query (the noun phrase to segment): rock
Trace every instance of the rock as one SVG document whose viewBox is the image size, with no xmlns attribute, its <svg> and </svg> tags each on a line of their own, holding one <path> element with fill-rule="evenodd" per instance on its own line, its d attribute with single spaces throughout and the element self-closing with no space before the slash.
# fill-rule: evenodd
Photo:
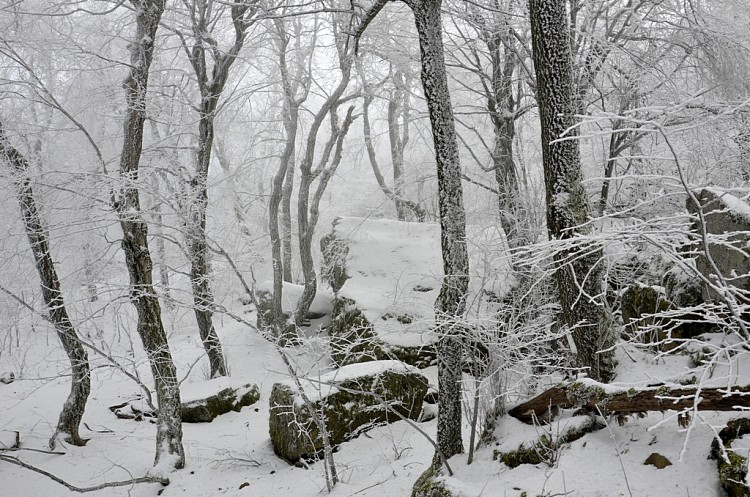
<svg viewBox="0 0 750 497">
<path fill-rule="evenodd" d="M 15 382 L 15 374 L 12 372 L 7 372 L 0 374 L 0 383 L 5 384 L 9 384 L 13 383 L 14 380 Z"/>
<path fill-rule="evenodd" d="M 649 326 L 655 324 L 655 319 L 647 315 L 665 311 L 670 308 L 661 291 L 656 287 L 637 284 L 633 284 L 624 291 L 621 300 L 622 318 L 627 332 L 636 333 L 638 328 L 644 326 Z M 657 339 L 650 339 L 651 343 Z"/>
<path fill-rule="evenodd" d="M 442 480 L 441 469 L 436 470 L 434 466 L 430 466 L 417 480 L 413 487 L 411 497 L 454 497 L 454 494 L 447 488 Z"/>
<path fill-rule="evenodd" d="M 708 253 L 722 276 L 733 286 L 741 290 L 750 291 L 750 254 L 748 248 L 750 225 L 750 206 L 740 199 L 722 191 L 712 188 L 706 188 L 694 193 L 704 213 L 705 231 L 708 236 Z M 710 280 L 715 280 L 715 270 L 704 253 L 699 253 L 696 261 L 696 267 L 700 273 Z M 702 294 L 705 301 L 722 302 L 715 291 L 703 283 Z M 697 214 L 700 208 L 688 197 L 687 208 L 693 214 Z M 693 230 L 697 233 L 702 233 L 703 229 L 698 219 L 693 223 Z M 699 252 L 706 250 L 699 243 Z"/>
<path fill-rule="evenodd" d="M 668 466 L 672 464 L 670 460 L 662 455 L 656 452 L 650 454 L 643 464 L 646 465 L 650 465 L 654 466 L 658 469 L 663 469 Z"/>
<path fill-rule="evenodd" d="M 401 420 L 399 415 L 416 421 L 421 414 L 423 400 L 427 387 L 427 379 L 415 368 L 397 361 L 375 361 L 361 364 L 348 365 L 313 380 L 300 380 L 306 395 L 317 412 L 323 411 L 327 432 L 332 445 L 338 445 L 377 425 Z M 318 429 L 294 382 L 290 380 L 274 384 L 269 402 L 270 406 L 269 430 L 275 453 L 291 462 L 296 462 L 303 458 L 312 458 L 322 454 L 323 444 Z M 388 409 L 383 401 L 388 401 Z"/>
<path fill-rule="evenodd" d="M 371 360 L 396 359 L 418 367 L 424 367 L 434 364 L 436 357 L 435 347 L 438 337 L 434 330 L 435 322 L 434 303 L 440 291 L 443 275 L 440 229 L 437 223 L 415 223 L 381 219 L 368 219 L 348 217 L 335 219 L 332 232 L 320 241 L 325 263 L 321 275 L 336 292 L 329 335 L 334 352 L 333 360 L 338 366 Z M 497 310 L 497 300 L 507 294 L 516 283 L 507 253 L 507 247 L 502 231 L 495 226 L 482 227 L 470 226 L 468 230 L 472 243 L 468 244 L 472 273 L 469 301 L 474 303 L 467 314 L 469 320 L 494 320 Z"/>
<path fill-rule="evenodd" d="M 250 383 L 239 383 L 226 377 L 220 377 L 207 381 L 188 384 L 181 389 L 181 397 L 182 401 L 181 414 L 183 422 L 193 423 L 200 422 L 210 422 L 218 416 L 231 411 L 239 412 L 243 407 L 251 405 L 258 401 L 260 397 L 258 386 Z"/>
<path fill-rule="evenodd" d="M 413 347 L 390 344 L 377 336 L 373 325 L 351 299 L 340 297 L 335 300 L 333 309 L 331 322 L 328 328 L 328 335 L 331 341 L 331 356 L 336 366 L 342 366 L 369 361 L 394 359 L 419 368 L 424 368 L 435 364 L 437 354 L 434 344 L 427 344 Z"/>
<path fill-rule="evenodd" d="M 257 324 L 259 328 L 263 328 L 272 322 L 272 315 L 273 281 L 264 281 L 259 284 L 256 290 L 258 305 Z M 332 300 L 333 296 L 328 292 L 322 289 L 318 289 L 309 310 L 305 316 L 305 320 L 309 320 L 320 319 L 330 315 L 333 307 Z M 282 313 L 285 318 L 289 318 L 296 308 L 298 301 L 302 294 L 304 287 L 284 281 L 282 289 Z"/>
<path fill-rule="evenodd" d="M 20 433 L 17 431 L 12 431 L 2 430 L 0 433 L 0 450 L 16 449 L 20 448 Z"/>
<path fill-rule="evenodd" d="M 730 449 L 734 441 L 750 433 L 750 418 L 738 418 L 728 422 L 726 427 L 719 432 L 719 439 L 713 439 L 709 458 L 716 460 L 719 474 L 719 482 L 729 497 L 750 497 L 750 487 L 746 484 L 748 473 L 748 459 Z M 724 459 L 724 453 L 726 453 L 728 461 Z"/>
</svg>

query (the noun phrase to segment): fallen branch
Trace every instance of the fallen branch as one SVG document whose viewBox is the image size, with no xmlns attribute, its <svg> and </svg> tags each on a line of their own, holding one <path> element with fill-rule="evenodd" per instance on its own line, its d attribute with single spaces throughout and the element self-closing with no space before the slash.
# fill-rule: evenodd
<svg viewBox="0 0 750 497">
<path fill-rule="evenodd" d="M 549 422 L 550 413 L 554 414 L 557 409 L 579 407 L 590 408 L 593 412 L 629 414 L 650 411 L 679 410 L 691 409 L 710 411 L 738 411 L 750 409 L 750 386 L 733 387 L 729 390 L 725 388 L 703 388 L 699 386 L 681 387 L 659 386 L 624 389 L 587 380 L 566 384 L 558 385 L 519 405 L 510 410 L 509 414 L 525 423 L 542 422 Z"/>
<path fill-rule="evenodd" d="M 4 455 L 0 455 L 0 461 L 5 461 L 19 466 L 47 477 L 73 491 L 81 493 L 93 492 L 107 488 L 126 486 L 142 483 L 159 483 L 165 486 L 169 485 L 169 479 L 155 476 L 146 476 L 123 481 L 108 482 L 89 487 L 77 487 L 50 473 L 34 466 L 28 464 L 14 457 Z"/>
</svg>

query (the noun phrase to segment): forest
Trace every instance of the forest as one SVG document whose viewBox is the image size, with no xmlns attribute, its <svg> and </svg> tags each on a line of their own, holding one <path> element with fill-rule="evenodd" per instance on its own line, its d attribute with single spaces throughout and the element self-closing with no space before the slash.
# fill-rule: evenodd
<svg viewBox="0 0 750 497">
<path fill-rule="evenodd" d="M 0 311 L 0 494 L 7 497 L 63 496 L 85 493 L 103 496 L 387 496 L 440 497 L 750 496 L 750 375 L 750 5 L 741 0 L 215 0 L 4 0 L 0 7 Z"/>
</svg>

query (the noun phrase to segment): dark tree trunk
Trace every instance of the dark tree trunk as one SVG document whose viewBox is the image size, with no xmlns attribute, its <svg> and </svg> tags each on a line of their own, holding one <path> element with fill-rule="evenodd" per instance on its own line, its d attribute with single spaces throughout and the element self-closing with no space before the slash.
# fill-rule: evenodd
<svg viewBox="0 0 750 497">
<path fill-rule="evenodd" d="M 625 414 L 652 411 L 678 410 L 692 409 L 714 411 L 746 411 L 750 406 L 750 387 L 731 386 L 731 392 L 724 388 L 700 388 L 693 386 L 681 388 L 657 387 L 648 387 L 640 389 L 630 389 L 616 393 L 607 393 L 596 385 L 574 384 L 554 387 L 511 409 L 508 414 L 526 423 L 533 423 L 540 420 L 549 421 L 549 410 L 559 408 L 588 407 L 595 413 L 601 412 L 603 414 L 614 412 Z"/>
<path fill-rule="evenodd" d="M 189 253 L 191 257 L 190 275 L 195 314 L 200 336 L 209 361 L 211 378 L 228 375 L 220 341 L 212 320 L 214 299 L 210 281 L 210 271 L 206 230 L 206 222 L 208 203 L 208 173 L 214 136 L 214 117 L 218 95 L 210 94 L 202 99 L 198 138 L 197 169 L 192 187 L 193 197 L 188 219 L 189 225 L 187 230 Z"/>
<path fill-rule="evenodd" d="M 246 32 L 249 25 L 246 14 L 251 11 L 248 4 L 234 3 L 230 10 L 235 35 L 232 46 L 226 51 L 220 51 L 213 45 L 215 41 L 206 40 L 210 35 L 210 9 L 207 3 L 198 4 L 193 16 L 193 30 L 196 40 L 192 50 L 187 51 L 196 76 L 201 98 L 199 109 L 198 143 L 196 173 L 191 185 L 193 197 L 188 216 L 188 243 L 191 260 L 191 282 L 195 313 L 200 335 L 209 360 L 211 377 L 226 376 L 228 372 L 219 338 L 212 320 L 213 315 L 214 297 L 210 281 L 210 269 L 206 228 L 208 201 L 208 176 L 215 133 L 215 121 L 218 103 L 229 76 L 229 72 L 244 43 Z M 206 43 L 214 55 L 212 73 L 209 78 L 206 56 Z"/>
<path fill-rule="evenodd" d="M 403 200 L 404 194 L 404 151 L 408 138 L 408 92 L 402 79 L 402 74 L 398 72 L 392 78 L 395 88 L 388 104 L 388 123 L 390 148 L 393 171 L 395 202 L 398 220 L 406 221 L 408 210 Z M 403 122 L 403 135 L 399 128 L 399 117 L 402 112 L 405 118 Z"/>
<path fill-rule="evenodd" d="M 68 315 L 60 286 L 58 275 L 50 254 L 49 235 L 43 224 L 36 203 L 31 179 L 28 175 L 28 162 L 24 156 L 10 144 L 0 122 L 0 158 L 4 158 L 12 169 L 26 234 L 30 244 L 40 279 L 43 299 L 59 339 L 70 361 L 72 374 L 71 390 L 61 412 L 55 432 L 50 439 L 49 446 L 54 450 L 58 435 L 66 435 L 65 440 L 74 445 L 83 446 L 87 442 L 79 436 L 79 427 L 90 391 L 90 369 L 87 354 Z"/>
<path fill-rule="evenodd" d="M 551 143 L 567 133 L 568 138 L 575 137 L 575 131 L 570 129 L 575 123 L 574 90 L 572 81 L 571 56 L 565 4 L 565 0 L 529 0 L 529 14 L 531 21 L 534 64 L 537 78 L 537 100 L 539 108 L 546 193 L 548 234 L 551 240 L 572 238 L 584 231 L 581 226 L 587 219 L 589 211 L 588 198 L 582 184 L 582 174 L 578 143 L 573 138 Z M 610 323 L 603 308 L 591 299 L 602 294 L 601 262 L 602 252 L 588 247 L 576 255 L 572 250 L 555 252 L 556 277 L 563 322 L 571 331 L 577 350 L 578 367 L 587 368 L 591 377 L 601 381 L 610 381 L 614 375 L 614 360 L 612 352 L 599 352 L 612 345 L 613 337 Z"/>
<path fill-rule="evenodd" d="M 283 272 L 283 278 L 285 282 L 293 282 L 292 271 L 292 217 L 291 200 L 293 192 L 295 167 L 287 167 L 286 177 L 282 191 L 281 214 L 282 244 Z M 291 156 L 290 163 L 294 165 L 294 155 Z"/>
<path fill-rule="evenodd" d="M 116 203 L 118 213 L 123 234 L 122 245 L 130 278 L 131 300 L 137 310 L 138 318 L 137 329 L 150 362 L 155 384 L 159 408 L 157 422 L 155 465 L 166 464 L 176 469 L 184 467 L 185 459 L 182 441 L 181 406 L 179 386 L 166 335 L 162 322 L 160 305 L 152 283 L 152 261 L 148 245 L 147 226 L 142 217 L 138 187 L 139 166 L 142 151 L 146 101 L 149 71 L 153 56 L 156 33 L 164 8 L 165 0 L 133 0 L 136 18 L 136 32 L 130 45 L 131 56 L 130 71 L 124 83 L 127 101 L 127 108 L 123 129 L 123 145 L 120 162 L 120 176 L 122 184 Z"/>
<path fill-rule="evenodd" d="M 460 332 L 460 322 L 465 309 L 469 279 L 469 266 L 466 243 L 466 229 L 458 148 L 444 59 L 440 8 L 441 0 L 406 0 L 407 5 L 413 10 L 418 33 L 421 53 L 421 77 L 430 117 L 437 167 L 440 221 L 444 276 L 442 287 L 435 304 L 437 329 L 440 336 L 438 343 L 438 377 L 440 394 L 437 433 L 438 452 L 435 458 L 437 464 L 450 457 L 463 451 L 461 429 L 461 374 L 462 350 Z"/>
<path fill-rule="evenodd" d="M 492 157 L 495 177 L 499 194 L 498 199 L 501 224 L 511 247 L 523 245 L 519 235 L 519 192 L 518 177 L 513 155 L 513 140 L 515 136 L 515 111 L 517 107 L 513 92 L 513 79 L 516 68 L 516 44 L 507 21 L 503 20 L 499 29 L 485 32 L 486 42 L 491 55 L 492 71 L 492 96 L 488 103 L 494 130 L 494 141 Z"/>
</svg>

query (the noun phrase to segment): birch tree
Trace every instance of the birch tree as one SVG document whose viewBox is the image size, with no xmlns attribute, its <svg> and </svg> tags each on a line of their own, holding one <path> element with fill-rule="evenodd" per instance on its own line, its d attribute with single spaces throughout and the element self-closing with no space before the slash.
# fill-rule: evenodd
<svg viewBox="0 0 750 497">
<path fill-rule="evenodd" d="M 40 280 L 43 300 L 47 308 L 49 318 L 68 357 L 71 368 L 71 390 L 61 412 L 55 431 L 49 441 L 50 448 L 55 449 L 58 435 L 63 435 L 65 440 L 73 445 L 82 446 L 88 441 L 80 437 L 79 428 L 91 388 L 88 355 L 69 317 L 60 285 L 59 277 L 50 253 L 49 233 L 44 224 L 38 208 L 33 186 L 33 181 L 28 172 L 29 160 L 13 146 L 5 132 L 4 123 L 0 121 L 0 157 L 12 171 L 25 230 Z"/>
<path fill-rule="evenodd" d="M 115 193 L 115 205 L 123 234 L 122 246 L 130 279 L 131 300 L 138 313 L 137 329 L 150 362 L 159 405 L 157 423 L 155 464 L 178 469 L 184 466 L 185 458 L 182 440 L 181 407 L 179 384 L 161 317 L 161 309 L 157 295 L 154 290 L 152 275 L 153 264 L 148 244 L 148 228 L 141 211 L 138 184 L 146 112 L 149 71 L 154 54 L 156 33 L 165 7 L 165 0 L 131 0 L 135 10 L 136 30 L 130 45 L 130 71 L 123 84 L 126 94 L 127 107 L 123 127 L 123 142 L 119 165 L 120 191 Z"/>
<path fill-rule="evenodd" d="M 547 229 L 551 240 L 568 240 L 585 231 L 584 224 L 589 213 L 588 197 L 582 183 L 580 154 L 574 131 L 576 104 L 572 75 L 572 60 L 565 4 L 565 0 L 529 0 L 529 15 L 531 20 L 533 55 L 537 84 L 536 88 L 540 119 L 547 212 Z M 555 274 L 563 324 L 570 330 L 577 350 L 577 365 L 588 370 L 591 377 L 600 381 L 610 381 L 614 375 L 613 351 L 602 352 L 611 346 L 613 337 L 605 311 L 595 300 L 602 295 L 602 252 L 600 248 L 586 247 L 579 251 L 572 249 L 556 251 L 555 260 L 557 267 Z"/>
</svg>

